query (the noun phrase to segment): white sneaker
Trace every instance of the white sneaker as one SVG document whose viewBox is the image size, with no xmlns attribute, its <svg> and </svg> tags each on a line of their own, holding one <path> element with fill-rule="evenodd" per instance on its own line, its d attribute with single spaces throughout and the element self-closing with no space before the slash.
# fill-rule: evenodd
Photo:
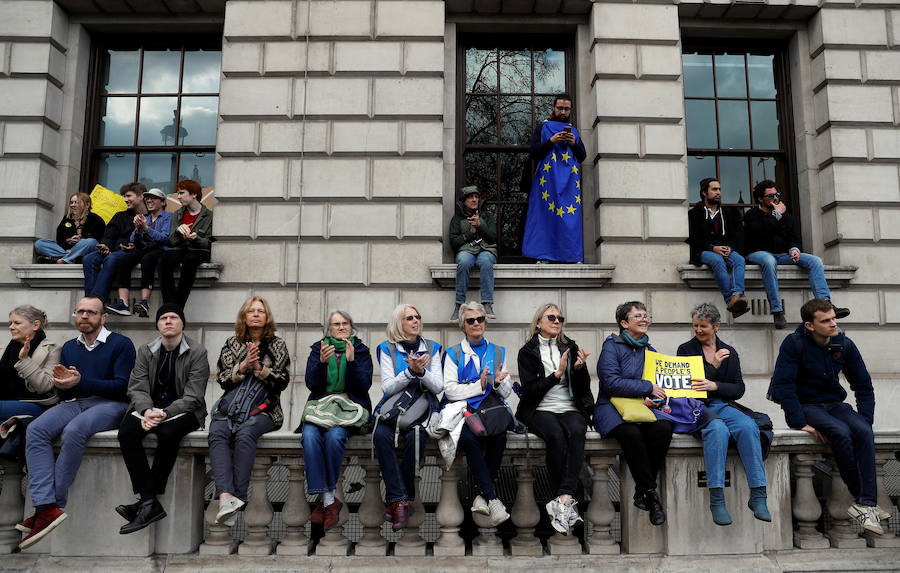
<svg viewBox="0 0 900 573">
<path fill-rule="evenodd" d="M 219 501 L 219 510 L 216 516 L 216 524 L 233 525 L 233 521 L 229 524 L 225 522 L 236 513 L 241 507 L 245 505 L 243 501 L 236 497 L 232 497 Z"/>
<path fill-rule="evenodd" d="M 875 508 L 854 503 L 847 510 L 850 517 L 857 521 L 858 524 L 866 530 L 881 535 L 885 532 L 880 525 L 879 520 L 875 511 Z"/>
<path fill-rule="evenodd" d="M 565 505 L 560 501 L 559 496 L 547 503 L 545 507 L 550 518 L 551 525 L 555 530 L 564 535 L 567 535 L 569 528 Z"/>
<path fill-rule="evenodd" d="M 504 522 L 510 518 L 510 516 L 507 512 L 505 507 L 499 499 L 495 498 L 488 503 L 489 509 L 490 521 L 493 526 L 496 526 Z"/>
<path fill-rule="evenodd" d="M 490 515 L 490 511 L 488 503 L 481 495 L 477 495 L 473 501 L 473 505 L 471 506 L 471 510 L 473 513 L 477 513 L 485 515 Z"/>
<path fill-rule="evenodd" d="M 566 504 L 568 524 L 570 528 L 573 527 L 579 522 L 583 522 L 582 517 L 578 514 L 577 507 L 577 502 L 574 498 L 567 502 Z"/>
<path fill-rule="evenodd" d="M 889 520 L 892 516 L 891 512 L 886 510 L 877 505 L 873 507 L 873 508 L 879 521 L 884 520 Z"/>
</svg>

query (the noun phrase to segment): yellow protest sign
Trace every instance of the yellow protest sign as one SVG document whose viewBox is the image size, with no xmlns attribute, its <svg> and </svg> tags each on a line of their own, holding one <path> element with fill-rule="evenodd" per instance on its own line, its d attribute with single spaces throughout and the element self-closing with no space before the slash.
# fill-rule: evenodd
<svg viewBox="0 0 900 573">
<path fill-rule="evenodd" d="M 92 206 L 91 211 L 103 218 L 104 222 L 108 223 L 115 213 L 126 210 L 126 205 L 124 199 L 118 194 L 98 184 L 93 189 L 90 194 Z"/>
<path fill-rule="evenodd" d="M 692 390 L 691 379 L 703 379 L 705 375 L 702 356 L 671 356 L 647 350 L 645 353 L 643 378 L 655 383 L 666 391 L 667 396 L 674 397 L 684 397 L 707 398 L 707 391 Z"/>
</svg>

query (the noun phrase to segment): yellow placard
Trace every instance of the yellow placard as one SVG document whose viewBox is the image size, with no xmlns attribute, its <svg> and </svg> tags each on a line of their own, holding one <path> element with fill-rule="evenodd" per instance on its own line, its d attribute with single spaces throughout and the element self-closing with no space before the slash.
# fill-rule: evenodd
<svg viewBox="0 0 900 573">
<path fill-rule="evenodd" d="M 645 358 L 643 378 L 656 384 L 665 390 L 668 397 L 684 397 L 707 398 L 707 391 L 692 390 L 691 380 L 705 378 L 702 356 L 671 356 L 651 351 L 645 351 Z"/>
<path fill-rule="evenodd" d="M 98 215 L 103 219 L 105 223 L 108 223 L 115 213 L 126 210 L 126 205 L 124 199 L 118 194 L 98 184 L 97 184 L 90 193 L 91 201 L 91 211 Z"/>
</svg>

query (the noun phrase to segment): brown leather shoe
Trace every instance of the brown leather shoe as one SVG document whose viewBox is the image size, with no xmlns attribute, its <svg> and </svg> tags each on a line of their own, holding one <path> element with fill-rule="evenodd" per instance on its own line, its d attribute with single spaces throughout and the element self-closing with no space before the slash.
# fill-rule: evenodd
<svg viewBox="0 0 900 573">
<path fill-rule="evenodd" d="M 324 513 L 323 526 L 326 531 L 330 529 L 336 525 L 339 519 L 339 514 L 343 503 L 339 500 L 335 499 L 335 501 L 330 505 L 324 507 Z"/>
<path fill-rule="evenodd" d="M 411 514 L 409 501 L 403 500 L 401 501 L 397 501 L 391 504 L 390 508 L 392 515 L 392 530 L 397 531 L 406 527 L 408 522 L 409 516 Z"/>
<path fill-rule="evenodd" d="M 749 301 L 743 293 L 735 293 L 732 297 L 727 307 L 728 311 L 732 314 L 733 318 L 736 319 L 749 311 L 750 307 Z"/>
<path fill-rule="evenodd" d="M 323 502 L 318 502 L 315 507 L 311 515 L 310 520 L 313 523 L 318 524 L 322 524 L 324 520 L 324 516 L 325 508 Z"/>
</svg>

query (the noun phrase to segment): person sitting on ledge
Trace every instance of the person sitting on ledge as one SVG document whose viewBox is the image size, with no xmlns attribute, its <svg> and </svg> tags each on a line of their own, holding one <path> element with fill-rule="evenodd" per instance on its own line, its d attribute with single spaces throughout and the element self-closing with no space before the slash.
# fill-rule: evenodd
<svg viewBox="0 0 900 573">
<path fill-rule="evenodd" d="M 50 263 L 65 264 L 76 263 L 85 255 L 94 251 L 98 243 L 103 237 L 106 224 L 102 218 L 91 210 L 92 203 L 89 194 L 78 192 L 70 196 L 67 210 L 56 231 L 56 240 L 48 239 L 38 239 L 34 246 L 38 263 Z"/>
<path fill-rule="evenodd" d="M 52 367 L 59 362 L 60 348 L 46 337 L 45 329 L 48 324 L 46 314 L 41 310 L 29 305 L 15 307 L 9 314 L 9 328 L 11 339 L 0 359 L 0 423 L 14 416 L 24 415 L 39 416 L 45 409 L 58 401 L 52 378 Z"/>
<path fill-rule="evenodd" d="M 206 350 L 199 342 L 184 335 L 185 319 L 181 308 L 173 304 L 162 304 L 157 312 L 156 328 L 161 336 L 139 348 L 128 386 L 130 408 L 119 427 L 118 438 L 123 458 L 131 480 L 133 491 L 140 496 L 136 503 L 116 506 L 115 511 L 129 522 L 120 528 L 120 535 L 136 532 L 165 517 L 166 513 L 157 497 L 165 493 L 167 480 L 176 462 L 181 440 L 190 432 L 202 426 L 206 417 L 205 393 L 210 371 Z M 142 441 L 150 433 L 155 433 L 158 438 L 151 468 Z"/>
<path fill-rule="evenodd" d="M 199 265 L 210 262 L 211 254 L 213 220 L 212 211 L 202 204 L 202 189 L 199 183 L 185 178 L 175 185 L 177 199 L 183 206 L 172 216 L 169 237 L 169 249 L 162 254 L 159 264 L 160 285 L 164 302 L 173 302 L 184 308 L 191 291 Z M 174 272 L 180 266 L 181 270 L 180 278 L 176 287 Z"/>
<path fill-rule="evenodd" d="M 476 185 L 470 185 L 460 189 L 460 200 L 456 204 L 456 212 L 450 222 L 449 234 L 451 246 L 456 253 L 456 291 L 455 306 L 449 322 L 458 322 L 460 307 L 466 300 L 470 271 L 475 264 L 479 266 L 481 300 L 487 317 L 492 319 L 496 318 L 492 307 L 494 298 L 494 266 L 497 261 L 497 235 L 496 220 L 493 214 L 481 208 L 480 193 Z"/>
</svg>

